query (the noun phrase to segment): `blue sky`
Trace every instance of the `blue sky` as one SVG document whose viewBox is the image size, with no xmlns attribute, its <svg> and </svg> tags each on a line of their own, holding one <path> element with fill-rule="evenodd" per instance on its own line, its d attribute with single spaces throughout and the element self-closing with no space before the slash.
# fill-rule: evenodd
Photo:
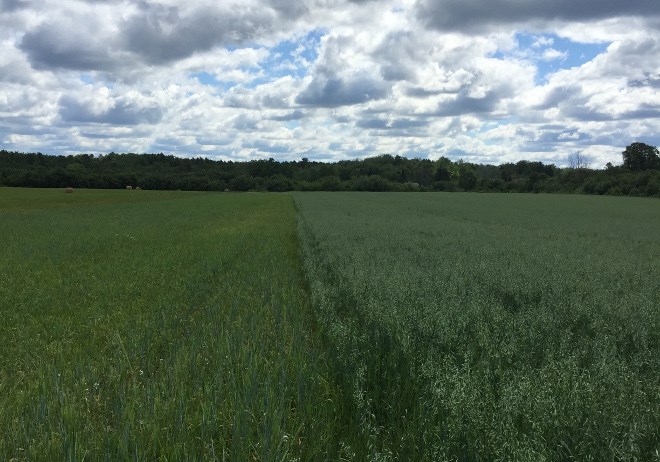
<svg viewBox="0 0 660 462">
<path fill-rule="evenodd" d="M 81 0 L 0 0 L 0 148 L 56 154 L 124 152 L 164 152 L 178 155 L 240 160 L 265 158 L 341 160 L 387 153 L 435 159 L 441 156 L 478 162 L 500 163 L 525 159 L 565 164 L 569 155 L 580 150 L 597 168 L 608 162 L 619 163 L 625 146 L 637 140 L 657 145 L 660 125 L 660 15 L 654 1 L 602 2 L 493 0 L 489 3 L 453 0 L 244 0 L 237 2 L 155 0 L 86 2 Z"/>
<path fill-rule="evenodd" d="M 267 51 L 264 59 L 252 65 L 239 67 L 243 72 L 255 74 L 255 78 L 243 85 L 247 88 L 253 88 L 273 81 L 281 77 L 290 76 L 300 79 L 306 75 L 310 64 L 317 60 L 320 40 L 324 34 L 319 30 L 313 30 L 299 37 L 284 40 L 271 47 L 253 46 L 254 49 L 262 49 Z M 241 82 L 220 80 L 214 74 L 207 71 L 200 71 L 190 74 L 201 83 L 215 88 L 218 92 L 223 92 L 239 84 Z M 228 50 L 235 51 L 238 47 L 227 47 Z"/>
<path fill-rule="evenodd" d="M 579 67 L 591 61 L 599 55 L 605 53 L 611 42 L 603 41 L 591 43 L 576 42 L 568 38 L 559 36 L 555 33 L 532 33 L 524 31 L 514 33 L 515 48 L 511 50 L 499 50 L 492 55 L 500 59 L 515 58 L 528 59 L 536 68 L 535 84 L 540 85 L 546 84 L 550 76 L 558 71 Z"/>
</svg>

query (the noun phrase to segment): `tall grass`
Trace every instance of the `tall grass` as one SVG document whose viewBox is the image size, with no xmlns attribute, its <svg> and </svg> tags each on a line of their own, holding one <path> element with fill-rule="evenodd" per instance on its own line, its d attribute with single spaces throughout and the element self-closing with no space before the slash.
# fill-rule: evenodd
<svg viewBox="0 0 660 462">
<path fill-rule="evenodd" d="M 296 193 L 302 253 L 319 322 L 336 352 L 336 364 L 345 389 L 344 404 L 360 434 L 346 443 L 345 450 L 357 460 L 649 460 L 660 458 L 660 211 L 657 201 L 645 199 L 528 195 Z"/>
<path fill-rule="evenodd" d="M 233 460 L 326 460 L 336 453 L 343 428 L 339 394 L 315 329 L 298 261 L 294 208 L 290 196 L 136 191 L 83 191 L 0 189 L 0 339 L 0 460 Z"/>
</svg>

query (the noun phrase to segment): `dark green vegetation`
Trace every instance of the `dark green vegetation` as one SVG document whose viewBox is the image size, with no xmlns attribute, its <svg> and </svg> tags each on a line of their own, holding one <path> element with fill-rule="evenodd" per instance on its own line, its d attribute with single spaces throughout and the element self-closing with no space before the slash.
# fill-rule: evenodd
<svg viewBox="0 0 660 462">
<path fill-rule="evenodd" d="M 660 196 L 660 159 L 656 148 L 642 143 L 633 143 L 622 152 L 623 165 L 618 167 L 608 164 L 604 170 L 591 170 L 587 157 L 578 152 L 568 158 L 572 168 L 562 168 L 537 162 L 522 161 L 497 166 L 475 164 L 441 158 L 436 161 L 387 155 L 359 160 L 324 163 L 303 159 L 298 162 L 277 162 L 273 159 L 244 162 L 213 161 L 201 158 L 186 159 L 160 154 L 110 154 L 99 157 L 89 155 L 67 156 L 52 156 L 0 151 L 0 186 L 102 188 L 123 188 L 129 185 L 148 189 L 175 190 L 287 191 L 292 190 L 313 191 L 462 191 L 501 192 L 550 192 L 642 196 Z"/>
<path fill-rule="evenodd" d="M 140 191 L 98 191 L 26 190 L 0 188 L 0 339 L 0 460 L 171 460 L 322 460 L 337 453 L 342 431 L 338 393 L 318 341 L 298 261 L 295 212 L 290 196 Z"/>
<path fill-rule="evenodd" d="M 629 145 L 622 154 L 623 158 L 623 166 L 633 171 L 660 169 L 660 156 L 657 148 L 641 143 L 634 143 Z"/>
<path fill-rule="evenodd" d="M 535 195 L 297 193 L 299 228 L 305 269 L 319 321 L 329 344 L 336 349 L 335 367 L 339 368 L 345 403 L 363 438 L 348 445 L 356 460 L 596 460 L 656 460 L 660 449 L 660 207 L 656 200 L 606 197 Z"/>
</svg>

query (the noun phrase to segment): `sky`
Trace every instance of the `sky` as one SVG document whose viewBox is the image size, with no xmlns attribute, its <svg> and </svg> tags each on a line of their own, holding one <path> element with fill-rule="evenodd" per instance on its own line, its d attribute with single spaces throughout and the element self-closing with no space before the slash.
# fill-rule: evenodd
<svg viewBox="0 0 660 462">
<path fill-rule="evenodd" d="M 0 149 L 57 154 L 136 152 L 239 161 L 257 159 L 339 161 L 383 154 L 497 164 L 527 160 L 566 165 L 569 155 L 578 151 L 590 159 L 592 168 L 601 168 L 608 162 L 620 165 L 623 148 L 635 141 L 660 145 L 660 10 L 657 0 L 185 0 L 0 0 Z"/>
</svg>

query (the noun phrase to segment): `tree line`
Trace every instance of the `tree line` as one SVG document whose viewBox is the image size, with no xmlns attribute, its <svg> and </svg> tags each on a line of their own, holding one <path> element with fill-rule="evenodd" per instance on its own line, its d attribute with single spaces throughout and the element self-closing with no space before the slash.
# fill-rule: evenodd
<svg viewBox="0 0 660 462">
<path fill-rule="evenodd" d="M 23 153 L 0 150 L 0 186 L 67 188 L 124 188 L 128 186 L 161 190 L 237 191 L 273 191 L 280 192 L 293 190 L 314 191 L 452 191 L 577 193 L 660 197 L 660 158 L 657 148 L 643 143 L 633 143 L 622 152 L 622 165 L 614 166 L 608 163 L 604 169 L 590 169 L 580 156 L 567 168 L 526 160 L 498 165 L 487 165 L 451 160 L 444 157 L 434 161 L 427 159 L 411 159 L 395 155 L 388 155 L 329 163 L 313 161 L 305 158 L 299 161 L 252 160 L 247 162 L 215 161 L 204 158 L 183 158 L 161 154 L 125 154 L 52 156 L 39 153 Z"/>
</svg>

